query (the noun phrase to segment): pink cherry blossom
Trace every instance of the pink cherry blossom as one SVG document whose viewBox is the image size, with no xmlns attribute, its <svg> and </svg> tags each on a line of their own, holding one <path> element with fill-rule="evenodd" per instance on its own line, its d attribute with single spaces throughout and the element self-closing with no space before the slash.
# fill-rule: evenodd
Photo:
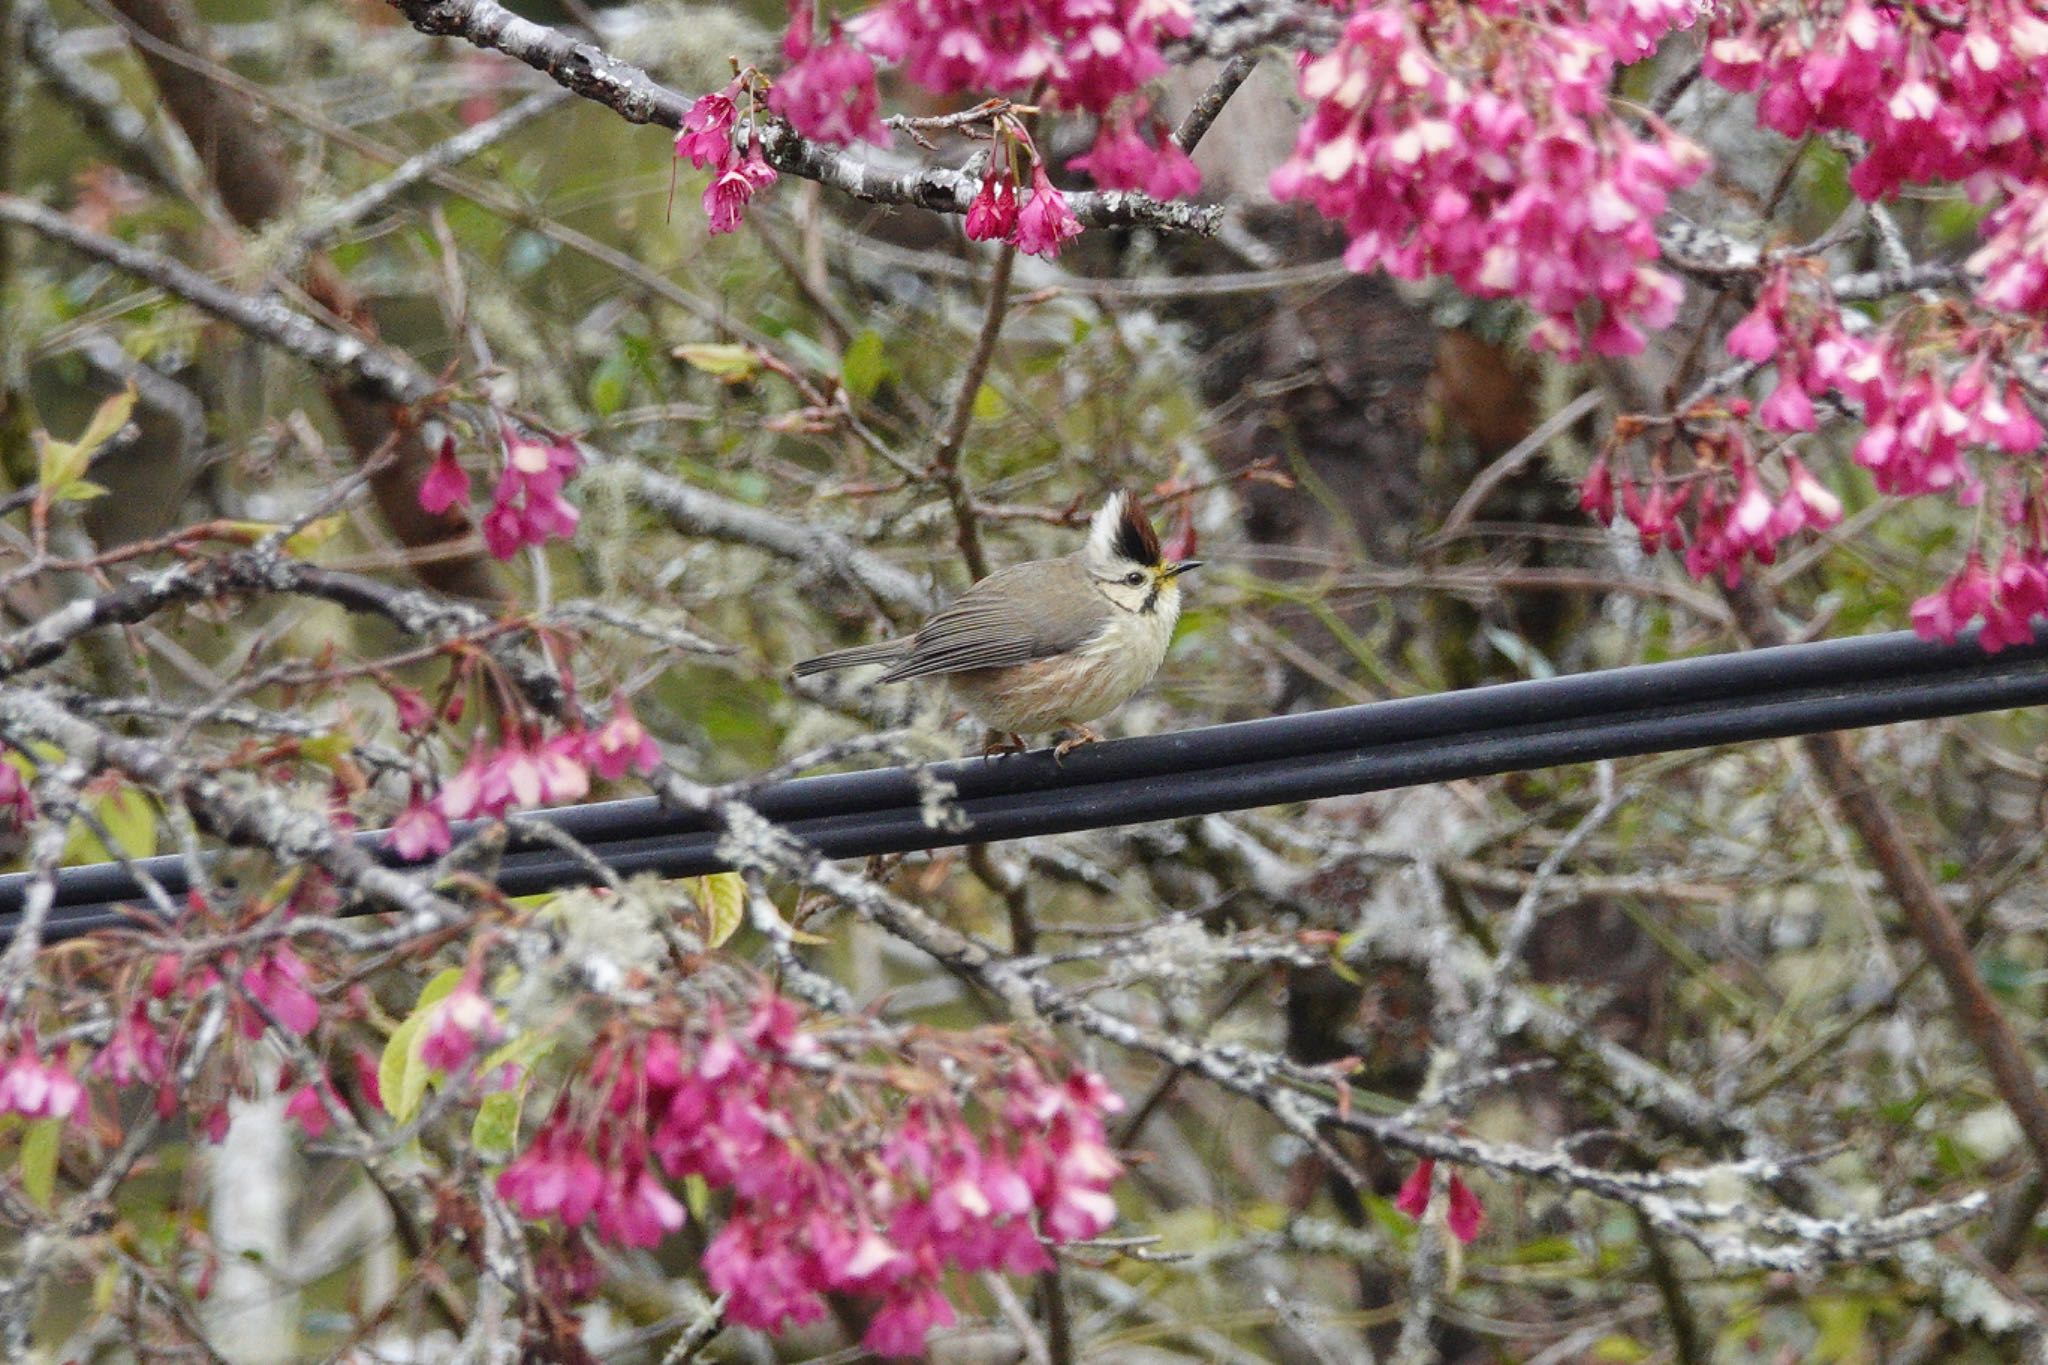
<svg viewBox="0 0 2048 1365">
<path fill-rule="evenodd" d="M 499 1191 L 523 1217 L 589 1225 L 594 1237 L 622 1246 L 654 1246 L 684 1223 L 684 1209 L 663 1179 L 695 1178 L 720 1195 L 721 1224 L 709 1239 L 702 1272 L 734 1323 L 775 1332 L 824 1317 L 829 1294 L 870 1300 L 869 1350 L 896 1356 L 920 1354 L 929 1331 L 954 1319 L 943 1288 L 948 1271 L 1036 1274 L 1052 1263 L 1042 1242 L 1097 1236 L 1116 1216 L 1110 1187 L 1123 1168 L 1107 1144 L 1105 1120 L 1121 1103 L 1099 1078 L 1083 1073 L 1052 1082 L 1027 1058 L 997 1054 L 979 1063 L 955 1054 L 949 1064 L 988 1067 L 977 1086 L 983 1129 L 969 1123 L 964 1096 L 943 1092 L 902 1103 L 890 1092 L 879 1113 L 837 1086 L 819 1087 L 817 1066 L 828 1048 L 793 1001 L 765 990 L 736 1024 L 718 1002 L 685 1028 L 606 1038 L 595 1047 L 579 1081 L 564 1091 L 531 1144 L 500 1176 Z"/>
<path fill-rule="evenodd" d="M 286 1117 L 298 1123 L 309 1138 L 319 1139 L 331 1128 L 333 1120 L 329 1104 L 346 1109 L 330 1080 L 322 1073 L 316 1081 L 297 1086 L 291 1092 L 284 1111 Z"/>
<path fill-rule="evenodd" d="M 1201 186 L 1200 173 L 1159 121 L 1152 122 L 1153 141 L 1148 143 L 1138 131 L 1133 117 L 1129 115 L 1102 120 L 1090 152 L 1069 161 L 1069 169 L 1085 173 L 1104 189 L 1141 190 L 1155 198 L 1170 199 L 1195 193 Z"/>
<path fill-rule="evenodd" d="M 438 453 L 419 489 L 418 500 L 423 510 L 436 515 L 444 514 L 456 506 L 468 506 L 471 495 L 470 477 L 456 458 L 454 438 L 450 435 L 441 442 Z"/>
<path fill-rule="evenodd" d="M 83 1087 L 60 1057 L 44 1061 L 39 1055 L 32 1039 L 25 1039 L 12 1056 L 0 1060 L 0 1115 L 15 1114 L 25 1119 L 68 1119 L 78 1112 L 85 1097 Z"/>
<path fill-rule="evenodd" d="M 704 191 L 702 201 L 712 234 L 728 233 L 737 230 L 744 218 L 745 210 L 754 193 L 775 183 L 779 175 L 764 161 L 757 148 L 719 171 Z"/>
<path fill-rule="evenodd" d="M 741 82 L 736 79 L 722 90 L 699 97 L 684 116 L 683 125 L 675 140 L 675 156 L 689 160 L 697 168 L 715 167 L 722 171 L 737 156 L 733 143 L 733 130 L 737 117 L 737 97 L 741 90 Z"/>
<path fill-rule="evenodd" d="M 452 845 L 452 835 L 447 818 L 439 805 L 415 791 L 407 806 L 393 822 L 386 835 L 386 844 L 405 862 L 420 862 L 447 852 Z"/>
<path fill-rule="evenodd" d="M 36 804 L 30 784 L 19 767 L 7 757 L 12 751 L 0 745 L 0 824 L 23 830 L 36 816 Z"/>
<path fill-rule="evenodd" d="M 1021 0 L 996 5 L 983 0 L 885 0 L 849 21 L 850 34 L 872 52 L 901 64 L 912 81 L 940 93 L 963 91 L 1021 94 L 1042 78 L 1054 103 L 1099 114 L 1165 70 L 1161 44 L 1191 32 L 1192 16 L 1188 0 Z"/>
<path fill-rule="evenodd" d="M 1469 1243 L 1476 1237 L 1484 1216 L 1483 1208 L 1479 1200 L 1459 1174 L 1453 1172 L 1447 1180 L 1446 1225 L 1459 1242 Z M 1422 1159 L 1403 1183 L 1394 1200 L 1395 1207 L 1412 1219 L 1420 1220 L 1426 1214 L 1431 1199 L 1435 1167 L 1433 1159 Z"/>
<path fill-rule="evenodd" d="M 493 494 L 492 506 L 483 519 L 483 533 L 490 552 L 499 559 L 509 559 L 521 548 L 574 534 L 581 514 L 559 496 L 565 484 L 581 468 L 582 456 L 574 440 L 562 436 L 542 441 L 507 423 L 502 429 L 506 465 Z"/>
<path fill-rule="evenodd" d="M 1081 226 L 1068 207 L 1064 195 L 1052 185 L 1042 163 L 1033 166 L 1031 193 L 1019 211 L 1015 242 L 1020 251 L 1050 259 L 1057 256 L 1065 243 L 1081 233 Z"/>
<path fill-rule="evenodd" d="M 1926 22 L 1917 8 L 1855 0 L 1794 4 L 1787 0 L 1725 0 L 1713 8 L 1702 71 L 1731 90 L 1757 92 L 1759 118 L 1766 126 L 1795 139 L 1821 129 L 1854 133 L 1862 148 L 1850 172 L 1850 185 L 1863 199 L 1887 198 L 1908 182 L 1967 182 L 1997 175 L 2038 184 L 2048 180 L 2048 102 L 2048 20 L 2023 0 L 1987 0 L 1954 8 L 1952 21 Z"/>
<path fill-rule="evenodd" d="M 1358 5 L 1334 48 L 1301 64 L 1300 91 L 1315 106 L 1290 158 L 1271 177 L 1276 198 L 1305 201 L 1344 227 L 1351 240 L 1344 259 L 1357 272 L 1381 269 L 1406 280 L 1439 273 L 1481 298 L 1519 298 L 1539 315 L 1531 343 L 1572 357 L 1578 351 L 1577 313 L 1590 307 L 1594 349 L 1616 355 L 1641 349 L 1644 331 L 1670 323 L 1682 292 L 1675 280 L 1653 267 L 1659 253 L 1654 226 L 1671 192 L 1694 181 L 1706 166 L 1703 152 L 1651 117 L 1634 123 L 1613 111 L 1607 98 L 1617 65 L 1643 56 L 1664 32 L 1691 24 L 1695 8 L 1682 0 L 1592 0 L 1571 6 L 1427 1 L 1409 5 Z"/>
<path fill-rule="evenodd" d="M 491 1002 L 479 989 L 472 975 L 466 975 L 453 991 L 435 1004 L 426 1024 L 421 1047 L 421 1058 L 429 1067 L 442 1072 L 454 1072 L 481 1049 L 502 1041 L 504 1029 Z"/>
<path fill-rule="evenodd" d="M 386 687 L 396 709 L 398 723 L 401 730 L 408 734 L 423 734 L 433 723 L 433 713 L 420 692 L 395 684 Z"/>
<path fill-rule="evenodd" d="M 820 45 L 813 38 L 814 19 L 812 6 L 805 0 L 793 0 L 783 49 L 791 64 L 769 90 L 768 105 L 804 136 L 842 146 L 861 139 L 886 146 L 890 139 L 888 129 L 881 123 L 873 62 L 865 52 L 842 36 L 839 24 L 833 23 L 828 41 Z"/>
<path fill-rule="evenodd" d="M 1000 174 L 992 167 L 984 176 L 979 190 L 970 204 L 964 225 L 965 235 L 971 240 L 1009 240 L 1017 230 L 1018 206 L 1016 187 L 1007 174 Z"/>
<path fill-rule="evenodd" d="M 1979 553 L 1972 551 L 1961 571 L 1944 587 L 1916 601 L 1910 610 L 1914 630 L 1924 638 L 1951 641 L 1992 603 L 1993 583 Z"/>
<path fill-rule="evenodd" d="M 147 999 L 137 999 L 130 1004 L 115 1027 L 106 1046 L 95 1056 L 89 1067 L 91 1074 L 106 1078 L 117 1086 L 141 1083 L 154 1085 L 163 1080 L 169 1071 L 169 1050 L 162 1032 L 150 1016 Z"/>
<path fill-rule="evenodd" d="M 662 761 L 660 746 L 634 715 L 629 698 L 622 691 L 614 696 L 611 717 L 586 736 L 583 756 L 591 771 L 608 781 L 618 781 L 631 769 L 645 775 L 652 774 Z"/>
<path fill-rule="evenodd" d="M 242 990 L 269 1013 L 268 1021 L 254 1009 L 241 1008 L 240 1016 L 243 1034 L 252 1039 L 260 1037 L 270 1020 L 290 1034 L 301 1037 L 311 1032 L 319 1021 L 319 1003 L 307 986 L 311 971 L 288 944 L 277 943 L 240 975 Z"/>
</svg>

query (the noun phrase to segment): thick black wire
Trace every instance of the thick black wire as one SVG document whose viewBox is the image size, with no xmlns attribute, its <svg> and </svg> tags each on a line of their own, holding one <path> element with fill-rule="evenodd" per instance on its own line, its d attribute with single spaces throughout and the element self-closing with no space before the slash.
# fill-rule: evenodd
<svg viewBox="0 0 2048 1365">
<path fill-rule="evenodd" d="M 1987 655 L 1970 639 L 1942 646 L 1900 633 L 1653 664 L 1362 705 L 1087 746 L 1056 763 L 1049 752 L 930 765 L 924 778 L 949 784 L 966 828 L 934 827 L 917 776 L 901 767 L 764 784 L 744 794 L 750 805 L 832 858 L 849 858 L 1167 819 L 1542 767 L 2048 703 L 2048 643 Z M 578 840 L 622 876 L 647 870 L 678 877 L 726 869 L 713 819 L 642 798 L 530 813 Z M 140 903 L 143 888 L 130 867 L 116 863 L 61 869 L 46 938 L 57 939 L 134 919 L 117 906 Z M 513 846 L 495 878 L 507 895 L 531 894 L 591 880 L 583 862 L 552 846 Z M 11 936 L 30 879 L 21 872 L 0 877 L 0 940 Z M 189 885 L 184 859 L 168 854 L 138 864 L 175 898 Z M 359 836 L 365 848 L 396 866 L 379 830 Z"/>
</svg>

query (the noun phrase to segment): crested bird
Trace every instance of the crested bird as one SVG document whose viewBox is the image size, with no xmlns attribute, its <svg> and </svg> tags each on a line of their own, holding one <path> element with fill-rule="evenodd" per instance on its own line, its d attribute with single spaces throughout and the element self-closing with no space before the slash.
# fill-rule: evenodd
<svg viewBox="0 0 2048 1365">
<path fill-rule="evenodd" d="M 994 733 L 983 753 L 1023 751 L 1023 735 L 1061 729 L 1070 733 L 1055 749 L 1056 758 L 1102 737 L 1087 724 L 1123 704 L 1152 678 L 1162 661 L 1181 609 L 1180 576 L 1200 566 L 1200 560 L 1167 561 L 1154 528 L 1133 494 L 1118 490 L 1094 513 L 1083 548 L 1069 555 L 1011 565 L 978 581 L 909 636 L 835 651 L 795 664 L 795 677 L 866 664 L 886 664 L 880 684 L 942 675 L 965 708 Z"/>
</svg>

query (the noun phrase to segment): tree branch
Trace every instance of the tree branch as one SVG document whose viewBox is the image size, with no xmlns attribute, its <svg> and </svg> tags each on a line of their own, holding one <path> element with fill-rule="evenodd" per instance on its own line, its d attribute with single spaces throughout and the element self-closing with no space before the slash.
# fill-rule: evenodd
<svg viewBox="0 0 2048 1365">
<path fill-rule="evenodd" d="M 629 121 L 678 129 L 693 100 L 659 83 L 641 69 L 546 26 L 520 18 L 495 0 L 390 0 L 421 33 L 453 37 L 509 55 L 546 74 L 579 95 L 609 107 Z M 865 202 L 919 207 L 964 216 L 979 187 L 979 179 L 951 168 L 921 167 L 895 172 L 883 171 L 845 152 L 805 139 L 777 120 L 764 120 L 758 129 L 763 156 L 779 171 L 824 184 Z M 1148 227 L 1210 235 L 1222 223 L 1222 207 L 1159 201 L 1138 193 L 1089 191 L 1066 194 L 1069 209 L 1085 227 Z"/>
</svg>

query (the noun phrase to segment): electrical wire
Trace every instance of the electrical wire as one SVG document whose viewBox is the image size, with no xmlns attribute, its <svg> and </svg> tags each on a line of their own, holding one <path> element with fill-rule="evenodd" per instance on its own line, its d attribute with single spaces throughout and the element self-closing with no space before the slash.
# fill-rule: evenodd
<svg viewBox="0 0 2048 1365">
<path fill-rule="evenodd" d="M 1604 670 L 1208 727 L 1086 746 L 1057 761 L 1049 752 L 794 779 L 738 789 L 738 797 L 830 858 L 854 858 L 1170 819 L 1539 768 L 2048 703 L 2048 642 L 1987 654 L 1970 638 L 1938 645 L 1903 632 Z M 526 813 L 573 838 L 618 874 L 698 875 L 730 868 L 714 816 L 641 798 Z M 189 866 L 177 855 L 60 869 L 44 937 L 53 940 L 137 920 L 144 873 L 175 899 L 189 887 Z M 592 881 L 586 862 L 551 844 L 513 842 L 492 875 L 506 895 L 526 895 Z M 12 937 L 31 875 L 0 876 L 0 941 Z M 401 866 L 379 830 L 357 836 L 362 847 L 387 864 Z M 477 833 L 487 822 L 464 822 L 456 837 Z M 928 794 L 943 791 L 952 818 Z"/>
</svg>

